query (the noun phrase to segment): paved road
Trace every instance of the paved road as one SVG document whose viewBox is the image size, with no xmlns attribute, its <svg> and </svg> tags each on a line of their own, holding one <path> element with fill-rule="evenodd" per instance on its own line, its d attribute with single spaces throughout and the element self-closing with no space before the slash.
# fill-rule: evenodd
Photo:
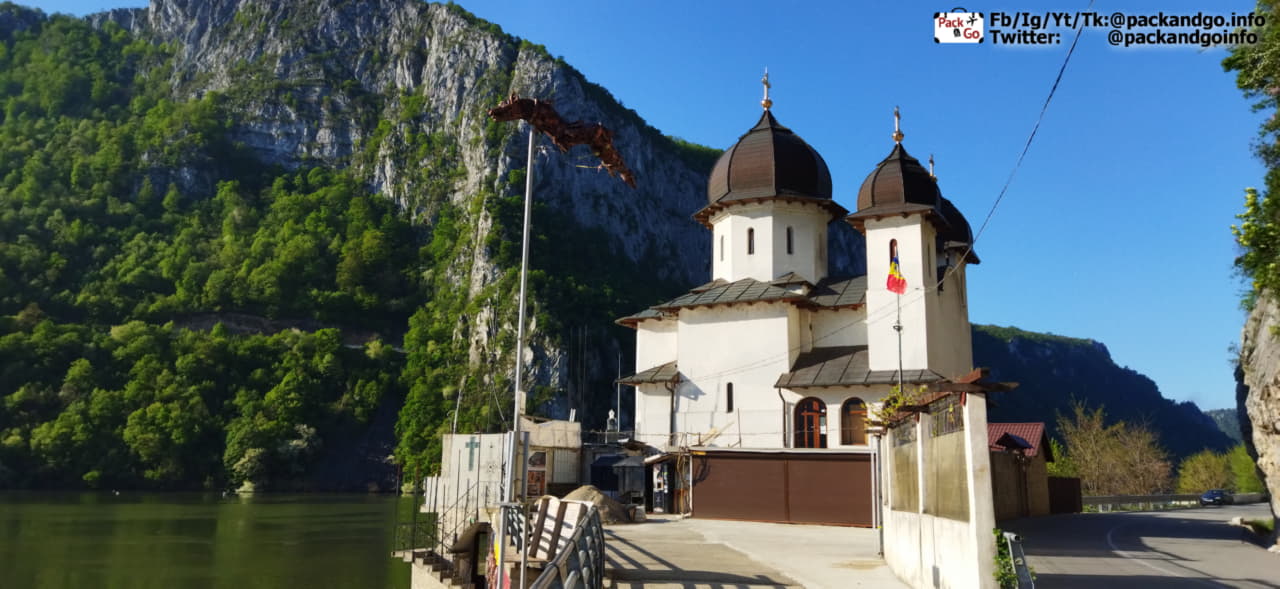
<svg viewBox="0 0 1280 589">
<path fill-rule="evenodd" d="M 652 517 L 648 523 L 606 526 L 607 575 L 614 587 L 631 589 L 678 588 L 688 589 L 723 588 L 906 589 L 876 554 L 876 532 L 871 529 L 676 518 L 667 516 Z"/>
<path fill-rule="evenodd" d="M 1152 587 L 1191 588 L 1220 587 L 1280 589 L 1280 554 L 1270 553 L 1250 541 L 1243 529 L 1225 523 L 1235 515 L 1253 520 L 1271 516 L 1266 503 L 1239 506 L 1213 507 L 1174 511 L 1060 515 L 1003 522 L 1001 528 L 1022 534 L 1029 564 L 1036 570 L 1036 589 L 1079 588 L 1100 589 L 1110 587 L 1133 589 Z"/>
</svg>

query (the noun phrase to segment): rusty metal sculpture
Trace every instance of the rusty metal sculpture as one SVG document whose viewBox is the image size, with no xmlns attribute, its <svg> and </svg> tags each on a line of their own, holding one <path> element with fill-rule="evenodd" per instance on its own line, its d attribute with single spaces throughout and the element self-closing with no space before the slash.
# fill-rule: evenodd
<svg viewBox="0 0 1280 589">
<path fill-rule="evenodd" d="M 613 144 L 613 132 L 599 123 L 585 123 L 581 121 L 567 122 L 562 119 L 551 101 L 519 97 L 513 93 L 506 101 L 488 111 L 489 116 L 498 121 L 526 120 L 537 130 L 548 136 L 563 153 L 575 145 L 587 145 L 601 162 L 599 167 L 605 169 L 611 176 L 618 177 L 632 188 L 636 187 L 634 176 Z"/>
</svg>

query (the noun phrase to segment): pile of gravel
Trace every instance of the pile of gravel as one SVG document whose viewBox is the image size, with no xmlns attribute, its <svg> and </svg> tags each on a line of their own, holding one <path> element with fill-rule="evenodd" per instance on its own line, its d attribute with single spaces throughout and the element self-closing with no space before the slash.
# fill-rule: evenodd
<svg viewBox="0 0 1280 589">
<path fill-rule="evenodd" d="M 626 508 L 620 503 L 606 495 L 597 488 L 591 485 L 585 485 L 566 495 L 563 499 L 588 502 L 596 506 L 603 523 L 610 524 L 630 522 Z"/>
</svg>

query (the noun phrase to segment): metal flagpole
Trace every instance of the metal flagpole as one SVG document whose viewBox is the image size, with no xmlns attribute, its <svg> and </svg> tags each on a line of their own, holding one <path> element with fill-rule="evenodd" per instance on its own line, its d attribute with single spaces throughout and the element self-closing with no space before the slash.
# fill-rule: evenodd
<svg viewBox="0 0 1280 589">
<path fill-rule="evenodd" d="M 905 398 L 903 371 L 902 335 L 903 327 L 901 323 L 901 293 L 898 293 L 896 297 L 897 314 L 893 328 L 897 333 L 898 345 L 898 393 L 900 397 Z M 878 553 L 883 556 L 884 550 L 884 532 L 883 511 L 881 511 L 882 516 L 878 530 Z M 876 491 L 877 497 L 880 493 L 880 486 L 881 480 L 877 478 L 877 486 Z M 882 452 L 880 444 L 880 440 L 877 440 L 877 451 Z M 881 505 L 876 507 L 883 509 Z"/>
<path fill-rule="evenodd" d="M 525 324 L 527 273 L 529 252 L 531 207 L 534 167 L 535 129 L 531 123 L 529 125 L 521 262 L 518 303 L 517 336 L 513 385 L 514 404 L 511 443 L 507 473 L 507 496 L 500 498 L 504 502 L 514 502 L 518 498 L 515 489 L 515 470 L 519 444 L 520 420 L 524 407 L 525 396 L 522 385 L 523 355 L 525 340 Z M 499 543 L 497 559 L 497 584 L 499 588 L 504 587 L 504 581 L 507 574 L 505 563 L 506 535 L 505 510 L 500 510 Z"/>
</svg>

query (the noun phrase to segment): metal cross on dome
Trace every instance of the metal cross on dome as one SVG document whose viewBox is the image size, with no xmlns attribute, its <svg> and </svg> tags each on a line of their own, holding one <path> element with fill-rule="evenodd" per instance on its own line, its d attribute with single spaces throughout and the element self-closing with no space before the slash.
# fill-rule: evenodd
<svg viewBox="0 0 1280 589">
<path fill-rule="evenodd" d="M 765 110 L 769 110 L 773 103 L 769 96 L 769 91 L 771 87 L 769 80 L 768 68 L 766 66 L 764 75 L 761 81 L 764 87 L 764 95 L 761 104 Z"/>
</svg>

